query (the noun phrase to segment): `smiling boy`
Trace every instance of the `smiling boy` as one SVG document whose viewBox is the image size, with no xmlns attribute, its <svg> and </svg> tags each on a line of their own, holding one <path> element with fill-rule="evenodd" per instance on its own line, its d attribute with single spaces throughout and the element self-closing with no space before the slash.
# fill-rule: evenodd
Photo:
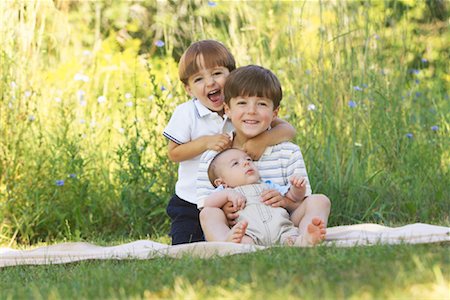
<svg viewBox="0 0 450 300">
<path fill-rule="evenodd" d="M 259 66 L 250 65 L 236 69 L 228 77 L 224 88 L 225 100 L 225 112 L 235 128 L 232 147 L 241 149 L 248 140 L 268 130 L 273 119 L 277 117 L 282 96 L 281 86 L 277 78 L 271 71 Z M 306 169 L 300 149 L 297 145 L 289 142 L 283 142 L 273 146 L 267 147 L 259 160 L 255 162 L 260 172 L 261 178 L 280 185 L 288 185 L 290 176 L 295 175 L 306 179 L 306 191 L 303 199 L 297 201 L 278 195 L 274 195 L 275 191 L 269 189 L 266 193 L 274 194 L 270 197 L 262 193 L 262 203 L 275 207 L 285 207 L 290 213 L 290 218 L 294 225 L 299 227 L 300 234 L 304 236 L 304 240 L 310 244 L 314 244 L 318 241 L 310 236 L 308 228 L 318 220 L 326 226 L 330 210 L 330 200 L 323 194 L 312 194 Z M 211 207 L 204 207 L 200 214 L 201 224 L 205 231 L 206 240 L 220 240 L 224 238 L 223 231 L 229 229 L 226 220 L 226 216 L 222 210 Z M 201 157 L 197 182 L 198 207 L 203 208 L 205 199 L 214 189 L 209 180 L 207 174 L 208 165 L 218 152 L 208 151 Z M 205 228 L 221 225 L 223 230 L 214 230 L 210 232 Z M 232 230 L 242 232 L 242 224 L 238 224 Z"/>
</svg>

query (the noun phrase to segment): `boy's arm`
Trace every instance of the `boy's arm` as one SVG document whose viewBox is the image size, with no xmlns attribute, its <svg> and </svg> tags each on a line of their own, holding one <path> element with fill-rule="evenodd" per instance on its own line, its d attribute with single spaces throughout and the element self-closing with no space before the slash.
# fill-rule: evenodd
<svg viewBox="0 0 450 300">
<path fill-rule="evenodd" d="M 254 160 L 258 160 L 264 152 L 266 147 L 269 146 L 279 144 L 279 143 L 289 141 L 295 137 L 296 131 L 292 125 L 285 121 L 279 118 L 275 118 L 271 125 L 271 129 L 263 132 L 257 136 L 249 140 L 244 144 L 243 149 Z"/>
<path fill-rule="evenodd" d="M 168 149 L 168 158 L 174 162 L 179 162 L 191 159 L 199 155 L 209 149 L 210 150 L 221 151 L 231 146 L 231 141 L 229 135 L 225 134 L 217 134 L 213 135 L 203 136 L 186 143 L 182 144 L 178 144 L 171 140 L 169 140 Z"/>
</svg>

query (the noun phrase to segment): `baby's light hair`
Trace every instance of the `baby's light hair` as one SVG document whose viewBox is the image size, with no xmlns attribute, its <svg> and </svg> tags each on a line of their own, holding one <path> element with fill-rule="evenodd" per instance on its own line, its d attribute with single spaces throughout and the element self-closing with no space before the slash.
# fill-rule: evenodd
<svg viewBox="0 0 450 300">
<path fill-rule="evenodd" d="M 208 167 L 208 172 L 207 170 L 209 180 L 214 187 L 218 187 L 217 186 L 214 182 L 219 176 L 217 173 L 217 167 L 216 165 L 218 157 L 219 157 L 224 153 L 235 148 L 228 148 L 216 154 L 212 159 Z"/>
</svg>

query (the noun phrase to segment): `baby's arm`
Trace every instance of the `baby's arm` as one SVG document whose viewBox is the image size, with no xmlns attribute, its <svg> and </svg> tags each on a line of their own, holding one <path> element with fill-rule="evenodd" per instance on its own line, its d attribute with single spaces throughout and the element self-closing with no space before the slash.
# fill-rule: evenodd
<svg viewBox="0 0 450 300">
<path fill-rule="evenodd" d="M 298 202 L 304 199 L 306 192 L 307 182 L 306 178 L 302 177 L 299 176 L 294 174 L 289 180 L 290 180 L 291 186 L 289 190 L 286 194 L 286 196 L 290 199 L 295 202 Z"/>
<path fill-rule="evenodd" d="M 171 161 L 178 162 L 188 160 L 193 158 L 199 155 L 207 150 L 221 151 L 230 147 L 232 142 L 228 134 L 217 134 L 215 135 L 210 135 L 202 136 L 189 142 L 182 144 L 178 144 L 169 139 L 168 148 L 168 156 Z"/>
<path fill-rule="evenodd" d="M 279 144 L 279 143 L 289 141 L 295 137 L 296 131 L 292 125 L 285 121 L 276 117 L 271 124 L 272 129 L 268 130 L 249 140 L 244 144 L 243 149 L 254 160 L 258 160 L 264 152 L 266 147 L 269 146 Z"/>
<path fill-rule="evenodd" d="M 204 201 L 204 207 L 211 207 L 222 208 L 228 201 L 232 202 L 234 208 L 238 210 L 245 208 L 246 197 L 241 194 L 233 190 L 229 189 L 225 189 L 223 190 L 217 191 L 210 194 Z"/>
</svg>

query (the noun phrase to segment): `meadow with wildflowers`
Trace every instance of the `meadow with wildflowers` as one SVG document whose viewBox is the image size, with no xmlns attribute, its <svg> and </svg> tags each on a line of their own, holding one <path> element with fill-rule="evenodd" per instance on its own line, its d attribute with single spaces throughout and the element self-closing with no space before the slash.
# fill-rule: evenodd
<svg viewBox="0 0 450 300">
<path fill-rule="evenodd" d="M 329 226 L 362 223 L 375 223 L 392 226 L 418 222 L 449 226 L 450 209 L 449 64 L 448 2 L 411 0 L 384 1 L 114 1 L 11 0 L 0 2 L 1 25 L 0 134 L 0 245 L 19 247 L 79 240 L 107 244 L 146 238 L 167 242 L 169 223 L 165 207 L 174 189 L 177 165 L 168 160 L 163 130 L 174 108 L 189 98 L 178 80 L 177 63 L 184 50 L 191 42 L 201 39 L 215 39 L 223 42 L 235 56 L 238 65 L 259 64 L 274 71 L 282 83 L 284 96 L 280 115 L 298 129 L 295 141 L 302 148 L 314 192 L 327 194 L 333 203 Z M 178 260 L 164 258 L 141 262 L 87 262 L 58 266 L 19 267 L 2 270 L 0 298 L 180 298 L 332 298 L 442 298 L 447 296 L 450 268 L 447 245 L 411 245 L 345 249 L 328 248 L 302 249 L 272 249 L 249 255 L 213 259 L 207 262 L 189 257 Z M 294 266 L 280 273 L 279 266 Z"/>
<path fill-rule="evenodd" d="M 450 191 L 449 117 L 448 29 L 445 16 L 423 1 L 351 2 L 273 2 L 249 3 L 185 1 L 176 4 L 169 2 L 119 2 L 109 6 L 107 2 L 43 1 L 16 1 L 2 2 L 2 27 L 1 62 L 2 66 L 0 116 L 0 240 L 4 243 L 33 243 L 43 241 L 126 237 L 165 236 L 169 228 L 164 207 L 173 191 L 177 167 L 167 159 L 162 131 L 176 105 L 189 99 L 177 77 L 177 62 L 182 52 L 192 41 L 207 38 L 219 39 L 230 48 L 239 65 L 260 64 L 273 70 L 281 80 L 284 90 L 281 115 L 298 129 L 295 142 L 303 149 L 314 191 L 328 194 L 333 203 L 330 225 L 372 222 L 390 225 L 418 222 L 448 224 Z"/>
</svg>

